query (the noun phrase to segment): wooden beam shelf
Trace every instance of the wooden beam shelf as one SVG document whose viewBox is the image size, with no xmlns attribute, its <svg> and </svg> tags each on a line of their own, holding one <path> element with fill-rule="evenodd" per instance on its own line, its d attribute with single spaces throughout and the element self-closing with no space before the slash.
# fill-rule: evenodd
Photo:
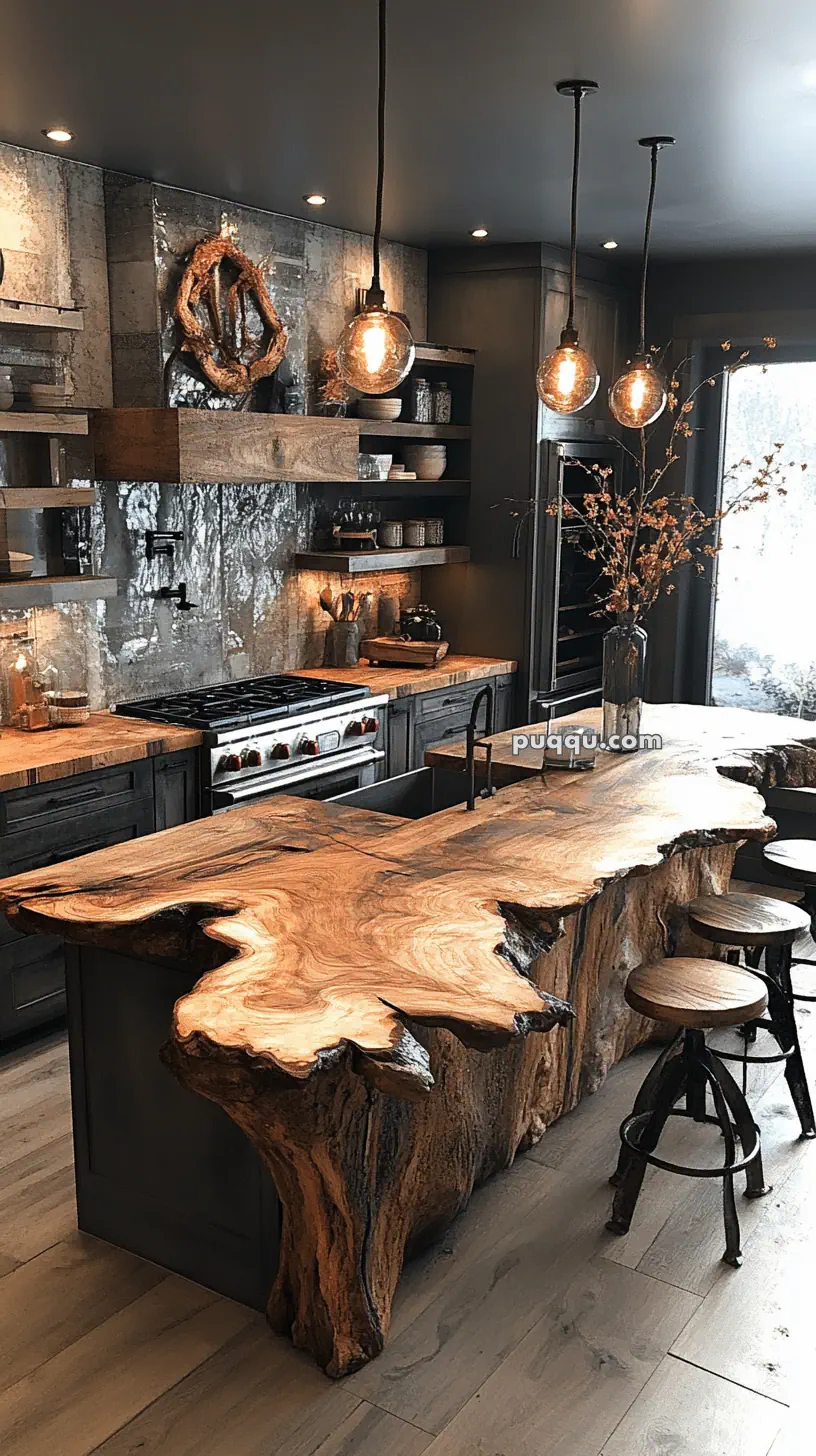
<svg viewBox="0 0 816 1456">
<path fill-rule="evenodd" d="M 463 366 L 474 368 L 476 360 L 476 354 L 475 350 L 427 344 L 416 344 L 416 363 Z"/>
<path fill-rule="evenodd" d="M 78 508 L 90 506 L 95 503 L 97 496 L 96 488 L 53 488 L 49 487 L 35 488 L 10 488 L 0 487 L 0 509 L 11 510 L 24 510 Z"/>
<path fill-rule="evenodd" d="M 94 600 L 113 597 L 117 594 L 118 586 L 116 578 L 88 576 L 70 576 L 34 577 L 0 580 L 0 606 L 12 609 L 24 609 L 37 606 L 47 606 L 63 603 Z"/>
<path fill-rule="evenodd" d="M 96 478 L 100 480 L 170 483 L 258 483 L 278 481 L 315 483 L 323 481 L 357 483 L 359 436 L 357 420 L 199 409 L 132 408 L 96 410 L 91 415 Z"/>
<path fill-rule="evenodd" d="M 384 437 L 389 436 L 411 438 L 423 440 L 469 440 L 471 436 L 471 426 L 432 424 L 421 424 L 399 421 L 379 421 L 363 419 L 356 419 L 352 422 L 358 426 L 360 436 L 369 436 Z"/>
<path fill-rule="evenodd" d="M 88 416 L 85 412 L 0 411 L 0 435 L 7 433 L 31 433 L 55 436 L 59 435 L 86 436 L 89 429 Z"/>
<path fill-rule="evenodd" d="M 12 324 L 54 329 L 80 331 L 84 329 L 84 317 L 81 310 L 74 308 L 64 308 L 10 300 L 0 299 L 0 325 Z"/>
<path fill-rule="evenodd" d="M 378 549 L 368 551 L 350 552 L 335 551 L 296 553 L 295 566 L 300 569 L 328 570 L 345 574 L 357 574 L 468 562 L 471 550 L 465 546 L 441 546 L 420 548 Z"/>
</svg>

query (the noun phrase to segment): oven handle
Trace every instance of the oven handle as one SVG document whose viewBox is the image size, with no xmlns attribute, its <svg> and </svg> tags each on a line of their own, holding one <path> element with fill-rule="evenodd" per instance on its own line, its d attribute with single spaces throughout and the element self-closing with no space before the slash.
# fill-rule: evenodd
<svg viewBox="0 0 816 1456">
<path fill-rule="evenodd" d="M 214 789 L 211 794 L 212 809 L 226 808 L 255 800 L 278 788 L 283 791 L 287 785 L 296 785 L 331 775 L 352 768 L 383 761 L 386 755 L 383 751 L 371 748 L 365 748 L 317 763 L 311 766 L 300 766 L 255 779 L 246 786 L 233 789 Z"/>
</svg>

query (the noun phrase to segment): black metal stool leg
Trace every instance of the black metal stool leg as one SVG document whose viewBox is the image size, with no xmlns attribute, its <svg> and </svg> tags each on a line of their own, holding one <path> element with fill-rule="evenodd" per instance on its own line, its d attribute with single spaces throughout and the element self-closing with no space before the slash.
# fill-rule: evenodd
<svg viewBox="0 0 816 1456">
<path fill-rule="evenodd" d="M 668 1062 L 682 1052 L 683 1042 L 682 1030 L 665 1048 L 648 1073 L 637 1094 L 633 1108 L 633 1113 L 638 1114 L 653 1110 L 654 1097 Z M 610 1185 L 617 1188 L 624 1177 L 632 1154 L 622 1143 L 616 1169 L 609 1179 Z"/>
<path fill-rule="evenodd" d="M 745 965 L 755 971 L 759 971 L 763 953 L 763 947 L 744 947 Z M 745 1024 L 740 1030 L 746 1046 L 755 1044 L 757 1037 L 758 1022 L 754 1020 Z M 743 1062 L 743 1092 L 747 1092 L 747 1062 Z"/>
<path fill-rule="evenodd" d="M 653 1153 L 671 1111 L 684 1092 L 688 1074 L 688 1064 L 684 1046 L 684 1056 L 669 1059 L 664 1063 L 659 1087 L 655 1090 L 652 1111 L 638 1138 L 638 1149 L 645 1153 Z M 609 1231 L 621 1235 L 628 1233 L 645 1174 L 646 1162 L 633 1153 L 628 1159 L 626 1170 L 616 1191 L 611 1217 L 606 1226 Z"/>
<path fill-rule="evenodd" d="M 790 1052 L 785 1064 L 785 1075 L 800 1122 L 803 1138 L 816 1138 L 816 1121 L 798 1035 L 791 978 L 792 950 L 790 946 L 769 948 L 766 954 L 766 971 L 779 987 L 782 995 L 770 1009 L 774 1024 L 774 1033 L 782 1050 Z"/>
<path fill-rule="evenodd" d="M 702 1057 L 712 1083 L 718 1083 L 737 1131 L 744 1157 L 748 1155 L 752 1147 L 760 1141 L 759 1130 L 744 1096 L 725 1065 L 710 1047 L 706 1047 Z M 746 1166 L 746 1197 L 753 1198 L 764 1196 L 772 1191 L 771 1186 L 765 1184 L 761 1147 L 756 1157 Z"/>
<path fill-rule="evenodd" d="M 740 1268 L 742 1261 L 740 1230 L 734 1190 L 734 1177 L 732 1172 L 726 1171 L 723 1178 L 723 1208 L 726 1244 L 723 1260 L 735 1268 Z M 726 1169 L 736 1160 L 736 1146 L 729 1111 L 722 1089 L 713 1073 L 709 1076 L 716 1114 L 722 1131 L 725 1144 L 725 1153 L 724 1162 Z"/>
</svg>

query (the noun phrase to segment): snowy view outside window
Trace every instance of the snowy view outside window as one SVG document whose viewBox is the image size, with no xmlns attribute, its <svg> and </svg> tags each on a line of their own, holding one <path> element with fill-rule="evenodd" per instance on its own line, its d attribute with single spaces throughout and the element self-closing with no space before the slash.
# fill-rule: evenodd
<svg viewBox="0 0 816 1456">
<path fill-rule="evenodd" d="M 788 496 L 731 516 L 723 525 L 723 545 L 718 564 L 711 702 L 816 719 L 816 383 L 816 362 L 772 363 L 764 374 L 760 366 L 747 366 L 729 379 L 724 460 L 726 468 L 744 457 L 756 462 L 772 449 L 774 442 L 784 442 L 783 461 L 808 462 L 808 471 L 790 470 L 787 480 Z"/>
</svg>

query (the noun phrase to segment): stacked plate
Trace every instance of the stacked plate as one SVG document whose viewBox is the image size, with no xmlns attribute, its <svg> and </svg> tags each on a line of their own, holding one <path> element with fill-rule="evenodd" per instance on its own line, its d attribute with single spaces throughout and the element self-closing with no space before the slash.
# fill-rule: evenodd
<svg viewBox="0 0 816 1456">
<path fill-rule="evenodd" d="M 402 400 L 398 398 L 385 398 L 369 397 L 360 399 L 357 406 L 359 417 L 366 419 L 387 422 L 393 422 L 399 418 L 402 408 Z"/>
<path fill-rule="evenodd" d="M 406 466 L 416 473 L 418 481 L 435 481 L 441 478 L 446 468 L 447 459 L 445 446 L 436 444 L 412 444 L 405 444 L 404 452 Z"/>
</svg>

